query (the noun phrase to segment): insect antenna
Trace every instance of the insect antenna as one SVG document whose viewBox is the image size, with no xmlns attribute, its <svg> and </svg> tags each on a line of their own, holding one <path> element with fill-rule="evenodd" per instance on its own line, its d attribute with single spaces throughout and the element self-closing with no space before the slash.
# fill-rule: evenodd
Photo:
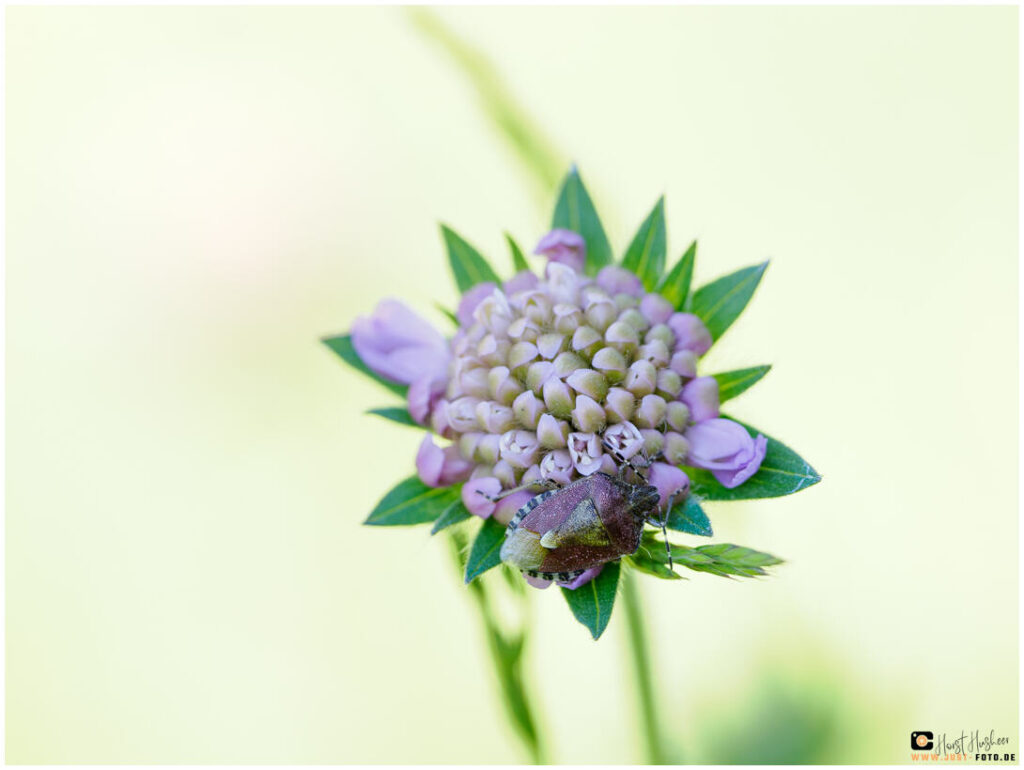
<svg viewBox="0 0 1024 770">
<path fill-rule="evenodd" d="M 639 479 L 645 483 L 649 483 L 645 472 L 653 463 L 653 458 L 648 457 L 645 451 L 641 449 L 641 451 L 629 461 L 629 465 Z"/>
<path fill-rule="evenodd" d="M 560 485 L 555 481 L 550 479 L 538 479 L 501 492 L 495 495 L 491 495 L 481 490 L 476 490 L 477 494 L 492 502 L 497 502 L 517 492 L 527 490 L 537 487 L 548 490 L 556 488 Z"/>
<path fill-rule="evenodd" d="M 613 445 L 607 438 L 603 438 L 602 443 L 603 447 L 612 455 L 618 466 L 618 476 L 620 480 L 625 481 L 625 477 L 626 469 L 632 467 L 629 461 L 623 455 L 620 450 Z"/>
</svg>

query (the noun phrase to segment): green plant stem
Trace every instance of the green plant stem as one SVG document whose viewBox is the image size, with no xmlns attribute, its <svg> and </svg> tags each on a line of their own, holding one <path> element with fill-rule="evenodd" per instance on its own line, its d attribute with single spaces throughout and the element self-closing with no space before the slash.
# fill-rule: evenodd
<svg viewBox="0 0 1024 770">
<path fill-rule="evenodd" d="M 523 679 L 522 670 L 523 655 L 528 635 L 526 622 L 514 633 L 503 631 L 494 611 L 491 594 L 480 579 L 475 579 L 467 587 L 474 599 L 480 612 L 501 694 L 506 711 L 513 728 L 523 743 L 532 764 L 547 764 L 546 754 L 536 718 L 536 709 L 532 704 Z M 460 576 L 464 568 L 463 559 L 464 544 L 456 533 L 452 532 L 451 541 Z"/>
<path fill-rule="evenodd" d="M 538 202 L 547 205 L 552 190 L 557 189 L 566 161 L 539 124 L 516 100 L 504 83 L 496 68 L 483 51 L 455 33 L 436 12 L 424 6 L 415 6 L 407 9 L 409 16 L 420 32 L 440 46 L 455 62 L 475 89 L 483 111 L 517 155 L 528 175 L 538 196 Z"/>
<path fill-rule="evenodd" d="M 664 764 L 668 762 L 659 727 L 650 655 L 640 596 L 634 581 L 635 577 L 627 570 L 623 570 L 620 602 L 624 610 L 628 631 L 629 649 L 637 691 L 641 725 L 641 732 L 644 737 L 645 758 L 647 764 Z"/>
<path fill-rule="evenodd" d="M 508 715 L 525 746 L 533 764 L 546 764 L 545 754 L 532 707 L 522 677 L 521 656 L 526 637 L 525 627 L 513 639 L 507 639 L 495 621 L 486 592 L 478 582 L 474 580 L 471 589 L 478 602 L 487 632 L 489 645 Z"/>
</svg>

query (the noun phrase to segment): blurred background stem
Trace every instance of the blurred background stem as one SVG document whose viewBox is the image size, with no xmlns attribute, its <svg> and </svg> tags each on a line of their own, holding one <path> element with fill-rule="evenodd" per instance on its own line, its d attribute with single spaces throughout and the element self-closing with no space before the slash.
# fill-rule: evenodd
<svg viewBox="0 0 1024 770">
<path fill-rule="evenodd" d="M 482 51 L 457 35 L 433 10 L 422 6 L 414 6 L 407 9 L 408 16 L 421 34 L 442 48 L 473 86 L 483 112 L 491 121 L 517 158 L 529 181 L 539 204 L 549 206 L 567 168 L 568 163 L 542 129 L 521 106 L 503 82 L 496 68 Z"/>
<path fill-rule="evenodd" d="M 644 738 L 645 762 L 649 764 L 667 764 L 668 759 L 659 726 L 656 695 L 646 628 L 643 613 L 642 601 L 633 576 L 627 569 L 622 571 L 620 604 L 624 612 L 628 633 L 628 645 L 633 671 L 639 709 L 640 731 Z"/>
<path fill-rule="evenodd" d="M 504 631 L 495 610 L 493 591 L 479 578 L 468 584 L 468 589 L 479 609 L 504 707 L 514 730 L 521 740 L 532 764 L 547 764 L 545 748 L 538 727 L 536 711 L 524 682 L 522 669 L 523 655 L 528 637 L 528 619 L 525 615 L 525 605 L 527 598 L 523 586 L 509 582 L 523 604 L 524 613 L 517 631 Z M 464 558 L 466 543 L 464 533 L 453 528 L 450 539 L 453 556 L 461 578 L 464 568 Z M 500 572 L 508 572 L 502 566 Z M 519 579 L 517 574 L 513 579 Z"/>
</svg>

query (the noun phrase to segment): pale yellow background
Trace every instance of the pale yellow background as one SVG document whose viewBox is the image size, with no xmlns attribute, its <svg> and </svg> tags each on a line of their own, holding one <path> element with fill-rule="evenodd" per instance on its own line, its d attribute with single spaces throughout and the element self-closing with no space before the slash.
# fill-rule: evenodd
<svg viewBox="0 0 1024 770">
<path fill-rule="evenodd" d="M 393 294 L 440 322 L 432 301 L 455 302 L 434 222 L 448 220 L 507 270 L 503 228 L 530 245 L 544 230 L 554 195 L 540 196 L 482 114 L 465 79 L 400 9 L 9 8 L 7 12 L 7 761 L 13 762 L 520 762 L 523 755 L 502 721 L 477 620 L 442 543 L 423 530 L 364 529 L 358 524 L 389 484 L 410 471 L 418 434 L 360 414 L 390 398 L 345 368 L 316 341 Z M 907 762 L 910 730 L 995 730 L 1017 742 L 1017 10 L 1010 8 L 443 9 L 440 16 L 490 54 L 513 92 L 584 172 L 619 250 L 658 195 L 666 192 L 671 257 L 699 236 L 698 281 L 771 256 L 774 260 L 749 311 L 708 358 L 707 371 L 771 362 L 776 369 L 731 410 L 790 443 L 825 475 L 823 484 L 789 499 L 709 506 L 719 539 L 766 549 L 789 560 L 770 580 L 731 582 L 700 574 L 685 583 L 644 582 L 668 730 L 691 759 L 709 756 L 712 733 L 730 720 L 753 730 L 745 710 L 768 673 L 800 697 L 841 709 L 826 750 L 830 761 Z M 537 632 L 530 657 L 557 761 L 630 763 L 639 757 L 620 617 L 595 645 L 553 591 L 533 597 Z"/>
</svg>

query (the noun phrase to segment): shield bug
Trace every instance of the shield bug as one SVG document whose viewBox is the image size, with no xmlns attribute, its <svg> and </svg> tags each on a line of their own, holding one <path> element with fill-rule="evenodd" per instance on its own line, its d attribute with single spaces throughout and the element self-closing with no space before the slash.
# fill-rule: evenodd
<svg viewBox="0 0 1024 770">
<path fill-rule="evenodd" d="M 509 522 L 500 554 L 502 561 L 530 576 L 562 582 L 571 581 L 589 569 L 634 553 L 638 550 L 644 525 L 654 521 L 659 507 L 659 493 L 656 487 L 646 483 L 636 467 L 623 465 L 618 477 L 598 472 L 562 487 L 542 492 L 523 505 Z M 629 466 L 642 483 L 630 483 L 623 474 Z"/>
</svg>

